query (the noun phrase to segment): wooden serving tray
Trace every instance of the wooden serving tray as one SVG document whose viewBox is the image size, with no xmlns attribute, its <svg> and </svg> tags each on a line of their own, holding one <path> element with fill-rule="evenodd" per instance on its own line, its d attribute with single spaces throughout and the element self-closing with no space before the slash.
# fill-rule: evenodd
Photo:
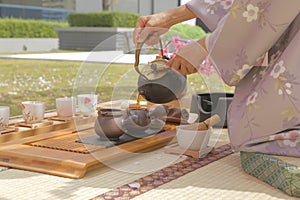
<svg viewBox="0 0 300 200">
<path fill-rule="evenodd" d="M 42 122 L 30 124 L 23 122 L 16 123 L 15 126 L 24 127 L 30 128 L 33 129 L 42 127 L 47 126 L 49 126 L 53 124 L 53 121 L 47 120 L 43 120 Z"/>
<path fill-rule="evenodd" d="M 30 125 L 26 124 L 23 126 L 24 123 L 21 116 L 19 119 L 16 119 L 17 122 L 10 124 L 10 126 L 6 129 L 2 131 L 0 131 L 0 144 L 3 143 L 14 140 L 22 139 L 24 138 L 46 133 L 48 132 L 70 128 L 70 131 L 76 131 L 76 125 L 90 123 L 95 121 L 95 117 L 91 116 L 87 117 L 81 116 L 76 116 L 67 120 L 63 120 L 59 118 L 56 116 L 51 116 L 53 117 L 45 118 L 44 123 L 32 124 Z"/>
<path fill-rule="evenodd" d="M 3 135 L 9 133 L 18 131 L 18 128 L 12 127 L 7 127 L 0 130 L 0 135 Z"/>
<path fill-rule="evenodd" d="M 175 125 L 167 125 L 168 130 L 158 134 L 119 145 L 110 148 L 106 148 L 101 146 L 89 145 L 76 142 L 77 139 L 88 137 L 95 135 L 94 128 L 94 120 L 86 119 L 85 120 L 74 122 L 67 122 L 59 124 L 54 124 L 48 127 L 44 127 L 37 130 L 30 130 L 19 133 L 17 137 L 5 139 L 0 148 L 0 165 L 3 166 L 60 176 L 71 178 L 81 178 L 89 171 L 104 166 L 104 163 L 114 162 L 132 156 L 127 152 L 147 152 L 164 146 L 170 142 L 175 136 Z"/>
</svg>

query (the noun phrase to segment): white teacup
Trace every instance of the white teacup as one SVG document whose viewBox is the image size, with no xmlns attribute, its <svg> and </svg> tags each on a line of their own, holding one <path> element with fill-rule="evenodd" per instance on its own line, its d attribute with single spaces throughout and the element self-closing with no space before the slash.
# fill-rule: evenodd
<svg viewBox="0 0 300 200">
<path fill-rule="evenodd" d="M 85 115 L 94 115 L 96 111 L 97 103 L 97 97 L 99 97 L 95 94 L 81 94 L 77 96 L 78 98 L 78 107 L 81 113 Z"/>
<path fill-rule="evenodd" d="M 183 149 L 187 150 L 187 149 L 191 150 L 200 151 L 208 148 L 208 144 L 209 142 L 210 136 L 212 133 L 212 128 L 207 129 L 209 130 L 204 130 L 188 129 L 186 128 L 190 126 L 188 125 L 182 125 L 176 127 L 176 135 L 179 146 Z"/>
<path fill-rule="evenodd" d="M 63 98 L 57 98 L 56 101 L 56 110 L 59 117 L 64 118 L 68 118 L 74 116 L 76 112 L 76 99 L 73 97 L 65 97 Z"/>
<path fill-rule="evenodd" d="M 10 108 L 7 106 L 0 106 L 0 130 L 8 126 L 9 124 Z"/>
<path fill-rule="evenodd" d="M 45 107 L 45 102 L 35 101 L 26 101 L 22 102 L 22 109 L 23 117 L 25 121 L 25 123 L 36 123 L 40 122 L 44 119 Z"/>
</svg>

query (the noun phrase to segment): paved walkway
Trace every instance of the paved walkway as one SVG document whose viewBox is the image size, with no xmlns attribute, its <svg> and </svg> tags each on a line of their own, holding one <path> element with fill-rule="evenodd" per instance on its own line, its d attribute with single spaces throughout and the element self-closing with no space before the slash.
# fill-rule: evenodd
<svg viewBox="0 0 300 200">
<path fill-rule="evenodd" d="M 53 53 L 31 54 L 20 54 L 4 55 L 0 55 L 0 58 L 6 58 L 27 59 L 31 59 L 52 60 L 75 61 L 86 62 L 93 62 L 112 63 L 116 63 L 133 64 L 135 61 L 135 55 L 133 54 L 123 54 L 123 51 L 101 51 L 97 52 L 83 52 L 61 53 Z M 141 55 L 140 58 L 140 63 L 147 63 L 155 59 L 156 55 L 152 54 L 154 55 Z"/>
</svg>

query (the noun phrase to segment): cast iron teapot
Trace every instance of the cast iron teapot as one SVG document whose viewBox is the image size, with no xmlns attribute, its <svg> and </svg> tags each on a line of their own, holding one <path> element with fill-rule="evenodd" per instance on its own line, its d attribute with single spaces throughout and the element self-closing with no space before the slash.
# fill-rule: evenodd
<svg viewBox="0 0 300 200">
<path fill-rule="evenodd" d="M 157 56 L 156 59 L 143 66 L 143 67 L 140 71 L 139 66 L 139 60 L 141 49 L 144 43 L 151 35 L 149 35 L 144 42 L 137 43 L 137 48 L 135 54 L 135 64 L 134 66 L 136 71 L 140 74 L 138 80 L 138 90 L 139 94 L 143 96 L 147 101 L 158 104 L 167 103 L 171 101 L 179 98 L 184 92 L 186 88 L 186 76 L 180 74 L 176 72 L 171 68 L 165 65 L 168 62 L 169 58 L 163 54 L 162 40 L 159 40 L 160 44 L 161 56 Z"/>
</svg>

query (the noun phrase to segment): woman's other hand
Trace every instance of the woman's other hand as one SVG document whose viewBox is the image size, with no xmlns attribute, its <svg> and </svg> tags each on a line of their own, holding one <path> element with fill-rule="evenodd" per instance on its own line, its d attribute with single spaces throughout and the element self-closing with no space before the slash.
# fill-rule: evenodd
<svg viewBox="0 0 300 200">
<path fill-rule="evenodd" d="M 176 71 L 181 74 L 186 75 L 190 74 L 195 73 L 197 72 L 197 68 L 195 67 L 185 59 L 182 57 L 178 55 L 176 55 L 173 59 L 169 61 L 166 65 L 173 68 Z"/>
<path fill-rule="evenodd" d="M 173 59 L 167 63 L 167 67 L 168 66 L 172 68 L 176 71 L 182 74 L 186 75 L 194 73 L 195 73 L 199 70 L 198 69 L 206 57 L 208 53 L 205 44 L 205 39 L 207 38 L 203 38 L 197 41 L 195 41 L 190 43 L 180 48 Z"/>
</svg>

